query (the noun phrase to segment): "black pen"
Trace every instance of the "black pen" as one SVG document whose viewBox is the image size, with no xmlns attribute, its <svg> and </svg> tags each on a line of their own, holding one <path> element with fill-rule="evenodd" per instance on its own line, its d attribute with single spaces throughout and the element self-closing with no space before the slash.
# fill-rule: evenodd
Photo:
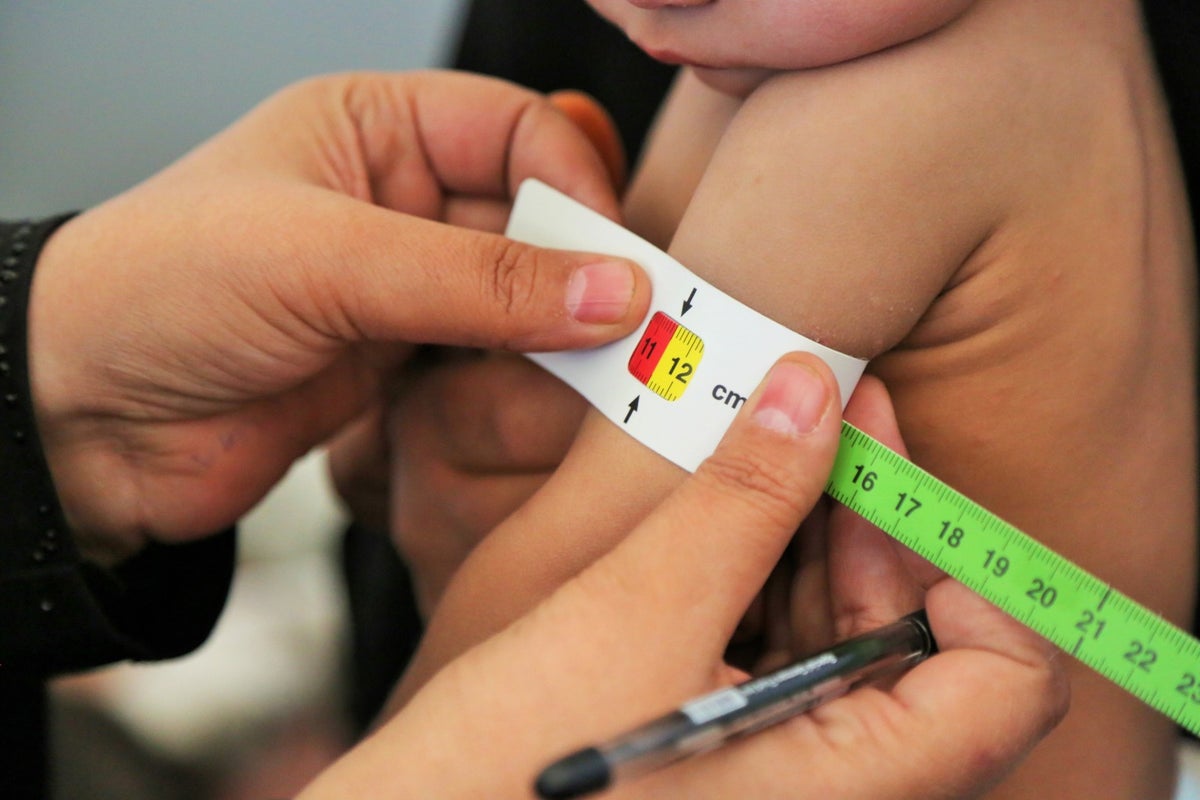
<svg viewBox="0 0 1200 800">
<path fill-rule="evenodd" d="M 536 778 L 535 793 L 545 800 L 567 800 L 603 790 L 616 782 L 639 776 L 679 760 L 718 747 L 731 740 L 762 729 L 830 701 L 864 683 L 915 665 L 937 650 L 924 610 L 916 611 L 891 624 L 843 642 L 772 673 L 689 701 L 679 708 L 604 744 L 580 750 L 550 765 Z"/>
</svg>

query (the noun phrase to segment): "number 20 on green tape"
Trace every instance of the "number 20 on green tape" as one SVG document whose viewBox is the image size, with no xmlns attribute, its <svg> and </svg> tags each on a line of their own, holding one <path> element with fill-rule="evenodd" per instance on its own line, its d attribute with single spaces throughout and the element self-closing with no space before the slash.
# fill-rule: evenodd
<svg viewBox="0 0 1200 800">
<path fill-rule="evenodd" d="M 1195 734 L 1200 735 L 1200 641 L 1009 524 L 854 427 L 843 422 L 840 449 L 826 492 L 1048 640 Z"/>
</svg>

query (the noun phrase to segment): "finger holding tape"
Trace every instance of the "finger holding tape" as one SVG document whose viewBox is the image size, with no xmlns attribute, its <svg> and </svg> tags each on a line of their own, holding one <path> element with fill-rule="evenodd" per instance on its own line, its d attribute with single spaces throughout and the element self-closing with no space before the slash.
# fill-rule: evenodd
<svg viewBox="0 0 1200 800">
<path fill-rule="evenodd" d="M 815 355 L 800 353 L 783 357 L 743 408 L 714 454 L 609 557 L 595 566 L 626 585 L 659 586 L 654 605 L 639 604 L 635 616 L 656 630 L 675 629 L 681 637 L 703 645 L 715 662 L 804 515 L 819 498 L 836 449 L 839 422 L 837 385 L 829 369 Z M 673 649 L 678 643 L 656 635 L 665 649 Z"/>
</svg>

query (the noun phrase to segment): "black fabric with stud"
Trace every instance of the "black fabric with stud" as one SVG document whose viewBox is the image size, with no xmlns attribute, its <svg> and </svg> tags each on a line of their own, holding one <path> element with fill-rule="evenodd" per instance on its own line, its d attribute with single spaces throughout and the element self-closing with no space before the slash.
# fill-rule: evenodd
<svg viewBox="0 0 1200 800">
<path fill-rule="evenodd" d="M 27 356 L 27 310 L 34 265 L 47 238 L 72 215 L 63 215 L 39 221 L 0 223 L 0 767 L 8 795 L 17 798 L 47 797 L 44 679 L 54 675 L 126 659 L 162 659 L 187 653 L 206 639 L 223 608 L 232 577 L 236 541 L 232 529 L 194 543 L 170 546 L 151 544 L 117 568 L 104 569 L 81 558 L 71 538 L 38 435 L 30 392 Z"/>
</svg>

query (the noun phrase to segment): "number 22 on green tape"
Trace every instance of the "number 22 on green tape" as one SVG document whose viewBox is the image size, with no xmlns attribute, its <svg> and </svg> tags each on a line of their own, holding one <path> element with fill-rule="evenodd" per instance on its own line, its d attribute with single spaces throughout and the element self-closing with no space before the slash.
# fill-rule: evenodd
<svg viewBox="0 0 1200 800">
<path fill-rule="evenodd" d="M 843 423 L 840 449 L 826 492 L 1056 645 L 1195 734 L 1200 735 L 1200 641 L 1020 531 L 853 426 Z"/>
</svg>

